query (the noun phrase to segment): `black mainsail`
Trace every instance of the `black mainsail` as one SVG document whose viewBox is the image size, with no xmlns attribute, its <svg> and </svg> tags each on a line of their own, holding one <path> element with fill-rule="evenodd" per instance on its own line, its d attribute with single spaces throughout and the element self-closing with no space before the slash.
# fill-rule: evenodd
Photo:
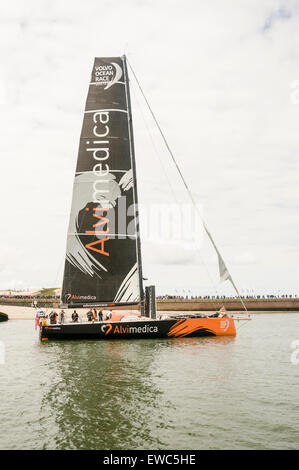
<svg viewBox="0 0 299 470">
<path fill-rule="evenodd" d="M 139 227 L 138 223 L 136 175 L 133 134 L 128 76 L 125 56 L 109 58 L 95 58 L 87 98 L 81 135 L 73 191 L 72 205 L 68 233 L 61 302 L 69 307 L 134 304 L 143 303 L 142 268 L 141 261 Z"/>
</svg>

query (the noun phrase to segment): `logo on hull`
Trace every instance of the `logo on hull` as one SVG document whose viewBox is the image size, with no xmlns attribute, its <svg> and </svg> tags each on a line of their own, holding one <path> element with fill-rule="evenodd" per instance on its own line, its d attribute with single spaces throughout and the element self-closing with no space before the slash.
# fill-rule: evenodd
<svg viewBox="0 0 299 470">
<path fill-rule="evenodd" d="M 107 325 L 102 325 L 101 327 L 101 331 L 106 335 L 111 331 L 112 327 L 112 325 L 110 324 L 105 324 Z"/>
<path fill-rule="evenodd" d="M 115 324 L 113 329 L 112 331 L 112 325 L 110 324 L 106 324 L 101 326 L 101 331 L 107 335 L 108 335 L 111 330 L 113 334 L 119 334 L 123 335 L 130 334 L 140 334 L 157 333 L 158 331 L 158 327 L 156 326 L 148 325 L 148 324 L 141 326 L 131 326 L 127 324 L 123 325 Z"/>
</svg>

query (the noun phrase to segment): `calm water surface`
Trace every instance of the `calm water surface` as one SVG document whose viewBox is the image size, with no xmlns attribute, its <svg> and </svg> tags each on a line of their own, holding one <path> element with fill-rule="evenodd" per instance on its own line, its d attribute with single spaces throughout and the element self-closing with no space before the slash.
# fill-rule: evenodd
<svg viewBox="0 0 299 470">
<path fill-rule="evenodd" d="M 0 365 L 0 410 L 1 416 L 0 449 L 271 449 L 294 449 L 299 447 L 299 366 L 291 363 L 291 342 L 299 338 L 299 314 L 259 314 L 249 323 L 240 322 L 241 327 L 236 338 L 206 338 L 121 341 L 98 341 L 40 342 L 32 321 L 11 321 L 0 324 L 0 340 L 5 343 L 6 355 L 5 365 Z"/>
</svg>

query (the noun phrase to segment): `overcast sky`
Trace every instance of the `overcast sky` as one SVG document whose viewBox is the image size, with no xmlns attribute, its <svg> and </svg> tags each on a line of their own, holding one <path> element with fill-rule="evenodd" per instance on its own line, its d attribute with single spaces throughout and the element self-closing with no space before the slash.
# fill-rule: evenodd
<svg viewBox="0 0 299 470">
<path fill-rule="evenodd" d="M 252 289 L 256 292 L 298 292 L 299 223 L 298 219 L 299 85 L 299 2 L 266 0 L 228 1 L 194 0 L 151 0 L 19 1 L 11 0 L 0 5 L 1 67 L 0 76 L 1 124 L 1 177 L 0 288 L 22 288 L 61 285 L 73 179 L 87 89 L 94 57 L 127 55 L 159 120 L 195 198 L 202 207 L 204 217 L 237 284 L 242 289 Z M 143 242 L 144 273 L 160 292 L 189 291 L 201 293 L 213 291 L 213 286 L 225 291 L 229 286 L 218 286 L 216 263 L 206 239 L 200 253 L 174 244 L 169 246 L 167 240 L 151 241 L 145 235 Z M 159 201 L 173 202 L 173 191 L 180 201 L 184 200 L 183 192 L 162 142 L 151 120 L 136 86 L 131 80 L 139 194 L 140 201 L 146 205 L 154 195 Z M 212 280 L 200 262 L 204 258 Z"/>
</svg>

